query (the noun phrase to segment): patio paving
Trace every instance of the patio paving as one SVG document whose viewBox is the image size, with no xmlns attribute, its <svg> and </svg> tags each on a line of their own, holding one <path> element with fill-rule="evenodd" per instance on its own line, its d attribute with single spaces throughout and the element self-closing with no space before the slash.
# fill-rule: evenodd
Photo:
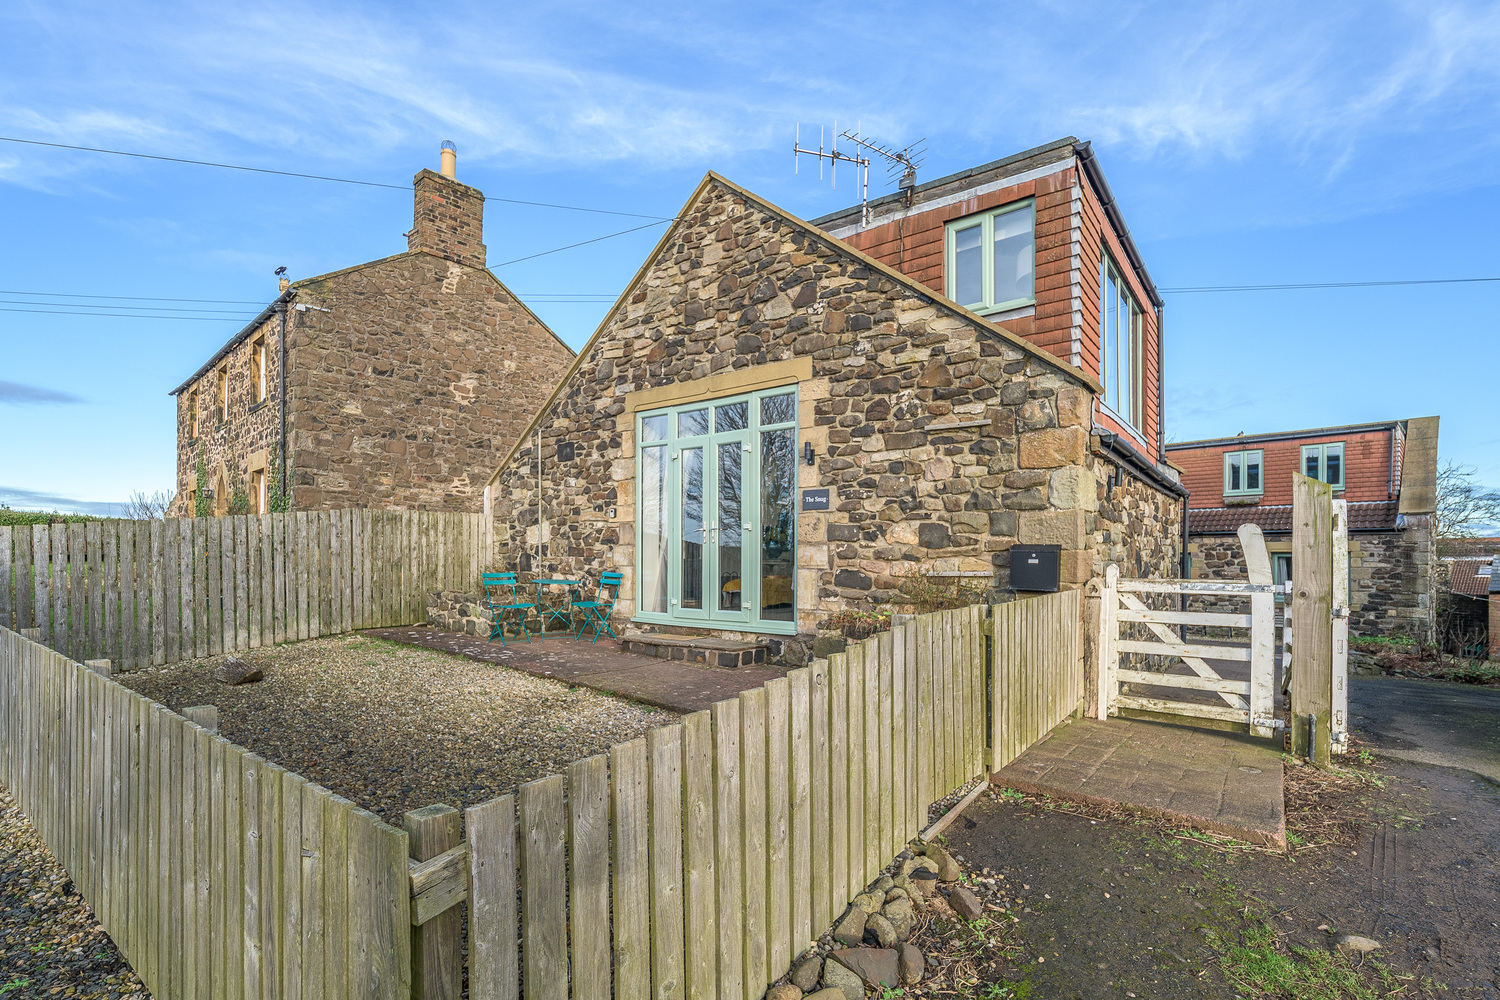
<svg viewBox="0 0 1500 1000">
<path fill-rule="evenodd" d="M 994 785 L 1094 805 L 1121 806 L 1191 827 L 1285 850 L 1286 844 L 1282 764 L 1278 744 L 1241 735 L 1147 722 L 1113 719 L 1102 721 L 1085 719 L 1065 724 L 992 777 Z"/>
<path fill-rule="evenodd" d="M 464 634 L 425 627 L 407 626 L 367 630 L 362 634 L 394 642 L 451 652 L 479 661 L 494 663 L 530 674 L 612 694 L 682 714 L 709 709 L 716 702 L 737 696 L 742 691 L 759 687 L 768 680 L 785 675 L 784 671 L 763 667 L 720 668 L 678 660 L 667 660 L 621 651 L 616 640 L 604 639 L 595 644 L 556 633 L 531 643 L 513 641 L 504 646 Z"/>
</svg>

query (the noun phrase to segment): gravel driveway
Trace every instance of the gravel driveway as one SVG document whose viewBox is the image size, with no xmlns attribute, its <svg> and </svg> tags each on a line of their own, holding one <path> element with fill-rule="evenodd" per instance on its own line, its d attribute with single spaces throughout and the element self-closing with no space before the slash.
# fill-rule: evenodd
<svg viewBox="0 0 1500 1000">
<path fill-rule="evenodd" d="M 399 828 L 403 812 L 439 802 L 461 808 L 513 790 L 524 782 L 562 772 L 568 764 L 677 720 L 671 713 L 451 654 L 351 634 L 242 653 L 240 658 L 265 670 L 264 681 L 231 688 L 213 676 L 223 656 L 119 675 L 119 682 L 174 709 L 209 704 L 218 706 L 220 733 L 227 738 L 372 810 Z"/>
</svg>

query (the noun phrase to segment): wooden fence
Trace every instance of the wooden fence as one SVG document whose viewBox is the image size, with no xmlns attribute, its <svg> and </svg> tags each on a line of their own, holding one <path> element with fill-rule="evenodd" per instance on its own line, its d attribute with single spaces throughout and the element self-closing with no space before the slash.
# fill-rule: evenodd
<svg viewBox="0 0 1500 1000">
<path fill-rule="evenodd" d="M 157 1000 L 347 998 L 405 998 L 411 993 L 407 835 L 353 804 L 238 747 L 65 656 L 0 626 L 0 776 L 131 965 Z"/>
<path fill-rule="evenodd" d="M 437 512 L 339 510 L 160 521 L 107 521 L 0 528 L 0 627 L 40 629 L 43 643 L 78 660 L 110 659 L 116 668 L 127 670 L 363 628 L 408 624 L 426 619 L 427 590 L 471 590 L 479 575 L 480 515 Z"/>
<path fill-rule="evenodd" d="M 926 615 L 638 739 L 466 811 L 467 841 L 452 851 L 469 862 L 469 987 L 471 1000 L 560 1000 L 757 1000 L 927 823 L 929 806 L 1028 746 L 1081 704 L 1080 595 L 1068 592 L 995 608 L 992 677 L 990 623 L 981 606 Z"/>
<path fill-rule="evenodd" d="M 1000 770 L 1069 716 L 1079 710 L 1085 695 L 1081 640 L 1081 591 L 1068 591 L 994 607 L 992 621 L 994 652 L 992 680 L 992 717 L 996 720 L 991 749 L 990 771 Z"/>
<path fill-rule="evenodd" d="M 975 607 L 924 615 L 713 707 L 466 810 L 466 840 L 438 854 L 352 804 L 231 744 L 55 652 L 0 627 L 0 775 L 157 998 L 371 997 L 458 996 L 463 958 L 454 905 L 468 900 L 468 985 L 472 1000 L 755 1000 L 928 823 L 931 806 L 1038 739 L 1081 700 L 1079 596 L 1055 594 L 994 609 Z"/>
</svg>

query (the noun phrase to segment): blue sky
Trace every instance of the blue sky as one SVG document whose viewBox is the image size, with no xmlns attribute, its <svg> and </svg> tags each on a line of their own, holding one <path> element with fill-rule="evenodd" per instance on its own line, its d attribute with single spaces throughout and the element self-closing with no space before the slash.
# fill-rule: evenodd
<svg viewBox="0 0 1500 1000">
<path fill-rule="evenodd" d="M 1154 279 L 1160 287 L 1500 276 L 1500 7 L 1492 3 L 964 4 L 660 4 L 634 11 L 617 4 L 72 3 L 13 0 L 0 6 L 0 135 L 408 185 L 448 138 L 459 146 L 459 177 L 487 193 L 486 239 L 492 264 L 631 227 L 630 219 L 501 204 L 504 197 L 663 215 L 674 212 L 709 168 L 808 218 L 853 201 L 848 174 L 837 191 L 791 165 L 794 126 L 849 125 L 898 146 L 926 137 L 928 180 L 1069 134 L 1092 140 Z M 301 278 L 404 250 L 410 193 L 0 142 L 0 310 L 0 327 L 0 500 L 16 506 L 93 508 L 173 485 L 174 431 L 169 393 L 274 293 L 277 265 Z M 1169 436 L 1182 439 L 1441 413 L 1443 456 L 1479 466 L 1483 480 L 1500 487 L 1500 423 L 1495 416 L 1500 283 L 1342 290 L 1167 296 Z M 495 270 L 575 348 L 594 330 L 607 301 L 545 302 L 556 295 L 612 296 L 624 287 L 661 231 L 652 229 Z M 110 307 L 226 311 L 211 321 L 64 315 L 90 300 L 41 294 L 143 297 L 91 300 Z"/>
</svg>

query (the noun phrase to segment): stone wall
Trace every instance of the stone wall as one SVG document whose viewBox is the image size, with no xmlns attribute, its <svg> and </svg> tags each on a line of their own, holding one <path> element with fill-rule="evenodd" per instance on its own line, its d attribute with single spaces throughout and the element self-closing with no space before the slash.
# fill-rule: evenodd
<svg viewBox="0 0 1500 1000">
<path fill-rule="evenodd" d="M 1122 578 L 1178 578 L 1181 572 L 1181 498 L 1161 491 L 1103 455 L 1095 454 L 1091 461 L 1093 477 L 1098 483 L 1097 510 L 1090 519 L 1091 545 L 1094 556 L 1093 573 L 1102 576 L 1109 562 L 1119 565 Z M 1112 476 L 1121 476 L 1120 485 L 1109 486 Z"/>
<path fill-rule="evenodd" d="M 425 253 L 409 253 L 297 285 L 297 302 L 319 307 L 296 313 L 290 333 L 290 447 L 294 453 L 296 509 L 360 507 L 478 511 L 488 456 L 507 450 L 573 359 L 570 351 L 490 274 Z"/>
<path fill-rule="evenodd" d="M 192 516 L 192 493 L 196 488 L 197 462 L 201 456 L 208 472 L 210 487 L 217 490 L 221 480 L 231 488 L 236 480 L 248 488 L 250 473 L 260 468 L 268 471 L 279 433 L 280 339 L 280 316 L 273 315 L 222 359 L 216 367 L 189 384 L 175 399 L 177 436 L 177 495 L 173 510 L 179 516 Z M 263 335 L 266 346 L 266 398 L 253 403 L 250 380 L 252 345 Z M 223 421 L 215 419 L 220 367 L 226 367 L 229 385 L 227 412 Z M 192 433 L 192 410 L 197 390 L 198 435 Z M 214 497 L 220 512 L 227 512 L 228 494 Z"/>
<path fill-rule="evenodd" d="M 1425 518 L 1409 517 L 1406 531 L 1351 533 L 1350 538 L 1350 635 L 1357 636 L 1404 635 L 1430 642 L 1434 635 L 1436 612 L 1430 534 Z M 1244 555 L 1236 535 L 1204 535 L 1191 538 L 1194 578 L 1236 580 L 1247 579 Z M 1290 534 L 1268 534 L 1265 539 L 1270 550 L 1290 551 Z M 1203 603 L 1198 610 L 1237 610 L 1233 605 Z"/>
<path fill-rule="evenodd" d="M 634 615 L 634 413 L 676 392 L 724 396 L 769 385 L 798 385 L 800 446 L 812 446 L 815 465 L 798 464 L 799 486 L 831 488 L 829 512 L 799 514 L 797 521 L 797 626 L 806 635 L 833 610 L 899 600 L 904 586 L 929 573 L 987 573 L 991 600 L 1009 597 L 1008 550 L 1018 541 L 1062 545 L 1064 587 L 1081 586 L 1102 560 L 1093 550 L 1101 537 L 1130 558 L 1159 563 L 1175 529 L 1147 521 L 1152 504 L 1139 497 L 1099 515 L 1100 485 L 1089 449 L 1093 391 L 1087 378 L 1021 340 L 935 300 L 930 295 L 714 177 L 691 200 L 671 238 L 588 348 L 554 404 L 541 417 L 542 514 L 539 525 L 535 445 L 527 439 L 496 476 L 496 563 L 594 577 L 607 568 L 626 574 L 619 612 Z M 1129 534 L 1165 534 L 1166 541 L 1129 540 Z"/>
</svg>

